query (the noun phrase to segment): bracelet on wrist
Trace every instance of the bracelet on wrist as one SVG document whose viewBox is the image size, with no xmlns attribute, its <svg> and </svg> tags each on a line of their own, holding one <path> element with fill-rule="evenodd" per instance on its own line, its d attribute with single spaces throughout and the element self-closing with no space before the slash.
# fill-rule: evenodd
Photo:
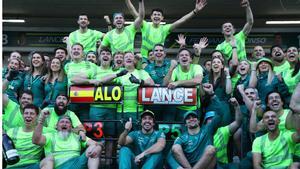
<svg viewBox="0 0 300 169">
<path fill-rule="evenodd" d="M 193 13 L 195 16 L 197 13 L 194 8 Z"/>
</svg>

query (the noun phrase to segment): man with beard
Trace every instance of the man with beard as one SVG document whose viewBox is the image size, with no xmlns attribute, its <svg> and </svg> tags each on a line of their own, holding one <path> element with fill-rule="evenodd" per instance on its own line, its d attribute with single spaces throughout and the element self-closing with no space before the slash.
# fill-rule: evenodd
<svg viewBox="0 0 300 169">
<path fill-rule="evenodd" d="M 15 102 L 8 98 L 8 97 L 6 94 L 2 93 L 2 101 L 3 109 L 4 115 L 3 113 L 2 119 L 3 129 L 6 130 L 10 128 L 23 126 L 24 124 L 23 118 L 22 117 L 22 113 L 23 109 L 26 105 L 34 103 L 33 102 L 33 94 L 32 92 L 28 90 L 24 90 L 19 99 L 19 104 Z M 4 93 L 8 85 L 8 81 L 6 78 L 3 82 L 2 89 Z M 16 76 L 10 73 L 8 77 L 8 79 L 11 79 Z"/>
<path fill-rule="evenodd" d="M 132 127 L 132 120 L 130 117 L 128 123 L 127 121 L 125 125 L 125 129 L 119 138 L 118 143 L 122 146 L 120 150 L 119 161 L 119 169 L 135 168 L 138 166 L 144 168 L 151 169 L 155 169 L 159 164 L 162 160 L 162 151 L 164 148 L 166 143 L 165 136 L 163 132 L 154 130 L 155 121 L 155 117 L 153 111 L 145 110 L 141 115 L 141 125 L 142 129 L 137 131 L 133 131 L 129 133 Z M 132 144 L 134 151 L 130 148 L 129 148 Z"/>
<path fill-rule="evenodd" d="M 152 10 L 150 18 L 151 18 L 151 22 L 149 22 L 143 21 L 141 29 L 142 37 L 142 42 L 141 53 L 143 57 L 147 59 L 148 57 L 148 52 L 152 50 L 154 48 L 155 44 L 164 44 L 166 37 L 174 30 L 182 25 L 193 17 L 197 15 L 206 5 L 206 0 L 197 0 L 195 6 L 195 8 L 190 12 L 178 20 L 170 24 L 162 25 L 161 24 L 164 18 L 162 10 L 157 8 Z M 136 18 L 138 17 L 138 14 L 136 10 L 131 2 L 131 0 L 125 0 L 126 4 L 129 9 L 130 13 Z"/>
<path fill-rule="evenodd" d="M 85 132 L 86 132 L 83 125 L 81 123 L 77 116 L 76 117 L 75 113 L 69 110 L 67 110 L 68 101 L 68 96 L 64 94 L 60 94 L 56 97 L 56 101 L 54 107 L 47 107 L 43 109 L 43 111 L 47 111 L 49 114 L 46 119 L 44 125 L 44 126 L 55 129 L 56 127 L 57 121 L 58 123 L 59 118 L 66 115 L 69 116 L 72 121 L 73 128 L 74 132 L 78 133 L 82 138 L 83 139 L 85 139 Z"/>
<path fill-rule="evenodd" d="M 211 123 L 205 125 L 200 128 L 200 122 L 199 117 L 197 113 L 193 111 L 189 111 L 184 114 L 184 121 L 187 128 L 187 132 L 185 132 L 179 137 L 175 140 L 171 150 L 171 154 L 169 154 L 168 159 L 168 163 L 172 169 L 185 168 L 201 169 L 203 168 L 207 169 L 211 169 L 215 167 L 216 163 L 216 156 L 215 158 L 216 150 L 213 146 L 213 135 L 220 125 L 221 121 L 220 101 L 214 93 L 212 84 L 203 84 L 203 89 L 210 101 L 210 107 L 215 109 L 216 114 Z"/>
<path fill-rule="evenodd" d="M 273 46 L 272 46 L 270 50 L 271 54 L 271 59 L 273 63 L 274 67 L 273 69 L 276 74 L 280 74 L 285 71 L 289 69 L 290 67 L 289 63 L 285 59 L 285 55 L 282 48 L 280 46 L 276 45 L 275 45 Z"/>
<path fill-rule="evenodd" d="M 88 29 L 88 25 L 90 24 L 87 14 L 82 13 L 82 14 L 79 15 L 77 23 L 78 23 L 79 27 L 79 29 L 75 31 L 70 33 L 69 37 L 69 41 L 71 46 L 75 44 L 75 43 L 79 43 L 83 45 L 84 49 L 84 52 L 87 53 L 88 51 L 92 51 L 96 52 L 96 44 L 104 35 L 104 33 L 100 32 L 100 31 Z"/>
<path fill-rule="evenodd" d="M 114 52 L 113 59 L 113 70 L 115 71 L 119 70 L 119 69 L 124 67 L 124 53 L 122 52 L 116 52 L 115 54 Z"/>
<path fill-rule="evenodd" d="M 104 37 L 101 46 L 102 49 L 108 46 L 111 50 L 113 55 L 114 55 L 114 53 L 119 51 L 124 52 L 129 51 L 134 52 L 134 40 L 137 30 L 139 30 L 141 25 L 144 18 L 145 13 L 144 4 L 143 0 L 139 0 L 139 13 L 133 24 L 130 25 L 125 27 L 125 25 L 124 27 L 125 21 L 123 13 L 115 13 L 113 16 L 113 24 L 115 25 L 115 29 L 112 30 L 108 32 L 107 33 Z"/>
<path fill-rule="evenodd" d="M 225 40 L 220 44 L 217 45 L 216 50 L 218 50 L 222 52 L 228 61 L 232 57 L 232 53 L 233 49 L 237 49 L 238 56 L 238 60 L 247 59 L 246 54 L 245 45 L 245 41 L 252 28 L 252 26 L 254 22 L 253 15 L 251 10 L 250 5 L 248 0 L 242 0 L 241 5 L 242 7 L 246 9 L 246 18 L 247 22 L 244 26 L 244 27 L 240 32 L 235 35 L 234 36 L 235 30 L 235 29 L 231 22 L 227 22 L 222 25 L 222 32 L 224 36 Z M 234 39 L 236 40 L 236 46 L 232 46 L 230 42 Z"/>
<path fill-rule="evenodd" d="M 292 132 L 288 131 L 285 132 L 280 130 L 278 126 L 279 126 L 280 121 L 276 112 L 270 110 L 264 113 L 262 121 L 264 125 L 268 132 L 268 133 L 262 136 L 255 139 L 252 146 L 253 160 L 254 169 L 271 168 L 287 168 L 292 165 L 293 160 L 292 155 L 296 143 L 300 143 L 300 128 L 298 128 L 296 132 Z M 297 122 L 299 125 L 300 121 L 298 117 Z"/>
<path fill-rule="evenodd" d="M 249 60 L 256 61 L 257 61 L 262 58 L 265 57 L 265 52 L 262 46 L 258 45 L 253 48 L 252 58 Z"/>
<path fill-rule="evenodd" d="M 64 69 L 66 73 L 68 81 L 68 87 L 72 85 L 76 85 L 76 81 L 74 81 L 75 77 L 83 77 L 89 79 L 94 79 L 97 71 L 98 66 L 93 63 L 84 60 L 83 47 L 81 44 L 77 43 L 72 46 L 71 51 L 71 55 L 72 61 L 65 65 Z M 81 120 L 88 119 L 89 105 L 90 104 L 70 104 L 69 107 L 70 110 L 75 112 L 79 118 Z"/>
<path fill-rule="evenodd" d="M 57 123 L 57 132 L 42 135 L 44 121 L 48 115 L 48 111 L 43 111 L 38 121 L 38 124 L 33 133 L 32 142 L 37 145 L 44 147 L 46 157 L 50 155 L 53 156 L 55 165 L 54 168 L 58 169 L 73 168 L 80 169 L 88 167 L 90 169 L 98 169 L 100 159 L 99 158 L 101 153 L 102 145 L 103 144 L 99 144 L 91 139 L 87 138 L 86 140 L 82 140 L 79 135 L 72 132 L 72 122 L 69 116 L 66 115 L 61 117 L 60 118 Z M 80 155 L 81 150 L 87 147 L 84 153 Z"/>
<path fill-rule="evenodd" d="M 38 168 L 47 169 L 52 169 L 53 167 L 53 160 L 50 155 L 44 159 L 40 162 L 43 152 L 43 148 L 40 146 L 34 145 L 32 142 L 32 138 L 33 132 L 37 124 L 37 120 L 39 112 L 39 111 L 38 107 L 37 107 L 32 104 L 29 104 L 24 107 L 23 115 L 22 113 L 24 124 L 24 126 L 20 127 L 12 128 L 7 131 L 7 135 L 11 138 L 15 145 L 17 151 L 20 156 L 20 161 L 17 163 L 13 165 L 8 165 L 7 168 L 12 169 L 40 169 Z M 46 133 L 52 133 L 56 130 L 52 129 L 45 128 L 44 131 Z"/>
<path fill-rule="evenodd" d="M 11 58 L 9 61 L 7 68 L 8 69 L 3 69 L 2 74 L 2 80 L 7 79 L 9 82 L 7 90 L 5 92 L 11 100 L 12 100 L 17 103 L 19 95 L 23 87 L 23 83 L 24 81 L 23 76 L 21 71 L 20 73 L 21 62 L 20 60 L 15 58 Z"/>
</svg>

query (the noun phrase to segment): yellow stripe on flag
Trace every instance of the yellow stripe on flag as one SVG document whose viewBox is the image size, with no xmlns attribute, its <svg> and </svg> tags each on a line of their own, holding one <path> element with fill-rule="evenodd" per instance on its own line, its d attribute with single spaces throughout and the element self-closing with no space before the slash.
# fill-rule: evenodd
<svg viewBox="0 0 300 169">
<path fill-rule="evenodd" d="M 70 91 L 70 97 L 94 97 L 94 90 L 86 91 L 88 90 L 78 90 L 76 91 Z"/>
</svg>

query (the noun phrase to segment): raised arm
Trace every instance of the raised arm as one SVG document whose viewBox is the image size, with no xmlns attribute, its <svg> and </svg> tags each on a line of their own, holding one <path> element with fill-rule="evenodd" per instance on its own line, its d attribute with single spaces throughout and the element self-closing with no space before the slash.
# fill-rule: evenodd
<svg viewBox="0 0 300 169">
<path fill-rule="evenodd" d="M 5 108 L 7 106 L 9 99 L 7 95 L 6 93 L 5 95 L 6 88 L 7 90 L 8 83 L 9 83 L 7 79 L 5 79 L 1 82 L 3 82 L 2 87 L 2 100 L 3 108 Z"/>
<path fill-rule="evenodd" d="M 230 73 L 228 68 L 224 68 L 224 72 L 226 76 L 226 80 L 225 85 L 226 86 L 225 89 L 226 94 L 231 94 L 232 92 L 232 83 Z"/>
<path fill-rule="evenodd" d="M 231 106 L 232 104 L 235 110 L 235 121 L 234 121 L 230 124 L 229 125 L 229 129 L 231 134 L 235 133 L 236 130 L 240 127 L 242 120 L 242 116 L 239 104 L 237 100 L 235 99 L 237 98 L 232 98 L 229 100 L 231 104 Z"/>
<path fill-rule="evenodd" d="M 190 19 L 194 16 L 205 7 L 207 3 L 206 4 L 206 0 L 196 0 L 195 9 L 194 9 L 190 12 L 178 20 L 171 24 L 170 31 L 172 31 L 183 24 L 184 23 Z"/>
<path fill-rule="evenodd" d="M 247 0 L 242 0 L 241 5 L 243 7 L 246 9 L 246 21 L 247 21 L 243 28 L 243 31 L 246 36 L 249 34 L 252 28 L 254 21 L 252 12 L 249 1 Z"/>
<path fill-rule="evenodd" d="M 112 24 L 108 15 L 106 15 L 105 14 L 104 19 L 106 22 L 108 26 L 108 31 L 111 31 L 112 29 Z M 101 47 L 101 44 L 100 45 Z M 99 46 L 99 48 L 100 48 L 100 47 Z"/>
<path fill-rule="evenodd" d="M 125 129 L 121 134 L 119 137 L 118 142 L 118 144 L 122 146 L 127 145 L 133 142 L 132 138 L 128 136 L 128 134 L 132 127 L 132 118 L 129 118 L 129 122 L 128 120 L 125 125 Z"/>
<path fill-rule="evenodd" d="M 231 58 L 232 63 L 232 67 L 236 69 L 236 68 L 238 65 L 239 64 L 238 59 L 237 48 L 236 43 L 236 39 L 234 38 L 232 38 L 230 42 L 230 43 L 232 47 L 232 60 Z"/>
<path fill-rule="evenodd" d="M 184 154 L 183 150 L 181 145 L 177 144 L 173 145 L 171 150 L 174 157 L 179 164 L 184 168 L 190 168 L 188 169 L 192 168 L 189 162 Z"/>
<path fill-rule="evenodd" d="M 32 143 L 37 145 L 41 146 L 45 145 L 46 141 L 46 137 L 42 135 L 43 125 L 43 124 L 45 120 L 49 114 L 49 110 L 47 109 L 45 109 L 41 111 L 41 114 L 38 120 L 38 123 L 33 133 L 32 139 Z"/>
<path fill-rule="evenodd" d="M 126 5 L 129 10 L 130 14 L 136 19 L 139 15 L 137 11 L 131 2 L 131 0 L 125 0 Z"/>
<path fill-rule="evenodd" d="M 139 10 L 138 17 L 135 19 L 134 24 L 136 30 L 139 30 L 141 26 L 145 16 L 144 2 L 143 0 L 139 0 Z"/>
<path fill-rule="evenodd" d="M 258 122 L 257 121 L 257 112 L 260 105 L 259 101 L 255 101 L 253 104 L 253 106 L 251 110 L 250 123 L 249 129 L 251 133 L 256 133 L 256 132 L 264 130 L 265 128 L 262 122 L 262 120 Z"/>
<path fill-rule="evenodd" d="M 300 83 L 298 83 L 297 87 L 295 89 L 293 94 L 291 98 L 290 104 L 289 106 L 291 110 L 286 118 L 286 124 L 285 124 L 287 129 L 296 129 L 300 127 L 300 126 L 296 126 L 300 124 L 299 120 L 297 123 L 297 120 L 300 116 Z"/>
<path fill-rule="evenodd" d="M 161 138 L 157 140 L 158 141 L 146 150 L 140 154 L 135 157 L 135 163 L 140 163 L 142 159 L 146 156 L 150 154 L 158 153 L 162 151 L 164 148 L 166 144 L 166 142 L 165 138 Z"/>
<path fill-rule="evenodd" d="M 208 38 L 206 37 L 204 37 L 200 39 L 199 43 L 195 43 L 193 46 L 195 54 L 195 57 L 193 59 L 193 64 L 199 64 L 200 57 L 202 50 L 208 46 Z"/>
<path fill-rule="evenodd" d="M 163 81 L 163 86 L 167 86 L 169 84 L 172 74 L 173 70 L 175 69 L 177 65 L 177 61 L 175 60 L 171 60 L 171 64 L 167 74 L 164 78 Z"/>
<path fill-rule="evenodd" d="M 252 62 L 251 67 L 251 72 L 250 76 L 249 87 L 256 88 L 257 84 L 257 62 Z"/>
</svg>

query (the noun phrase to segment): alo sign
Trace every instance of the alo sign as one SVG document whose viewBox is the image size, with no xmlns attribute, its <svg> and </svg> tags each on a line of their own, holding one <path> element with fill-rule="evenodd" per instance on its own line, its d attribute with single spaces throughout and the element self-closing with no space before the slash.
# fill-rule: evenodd
<svg viewBox="0 0 300 169">
<path fill-rule="evenodd" d="M 180 88 L 170 89 L 166 87 L 142 87 L 138 89 L 138 103 L 141 104 L 148 104 L 146 105 L 153 104 L 162 104 L 181 105 L 196 105 L 197 101 L 197 89 L 195 88 Z"/>
</svg>

